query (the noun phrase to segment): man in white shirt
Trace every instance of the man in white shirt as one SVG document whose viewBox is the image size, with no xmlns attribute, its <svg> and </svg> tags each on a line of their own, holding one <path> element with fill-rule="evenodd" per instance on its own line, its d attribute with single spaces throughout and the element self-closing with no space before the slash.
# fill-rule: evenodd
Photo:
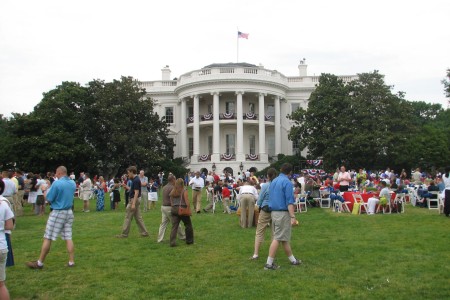
<svg viewBox="0 0 450 300">
<path fill-rule="evenodd" d="M 191 178 L 188 184 L 192 187 L 192 202 L 197 213 L 201 213 L 201 207 L 202 189 L 205 185 L 204 186 L 204 181 L 200 176 L 200 172 L 196 170 L 195 175 L 195 176 Z"/>
<path fill-rule="evenodd" d="M 249 180 L 246 180 L 239 190 L 239 197 L 241 212 L 240 224 L 242 228 L 252 227 L 254 214 L 255 204 L 256 200 L 258 197 L 258 193 L 255 187 L 250 184 Z M 247 209 L 248 211 L 248 218 L 247 215 Z"/>
</svg>

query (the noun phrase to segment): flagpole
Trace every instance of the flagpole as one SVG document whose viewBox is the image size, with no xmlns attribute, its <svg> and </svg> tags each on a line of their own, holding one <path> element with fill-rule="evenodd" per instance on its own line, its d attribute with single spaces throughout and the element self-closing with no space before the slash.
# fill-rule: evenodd
<svg viewBox="0 0 450 300">
<path fill-rule="evenodd" d="M 237 28 L 236 36 L 237 38 L 237 58 L 236 62 L 238 63 L 239 61 L 239 57 L 238 59 L 239 55 L 239 34 L 238 36 L 239 29 Z"/>
</svg>

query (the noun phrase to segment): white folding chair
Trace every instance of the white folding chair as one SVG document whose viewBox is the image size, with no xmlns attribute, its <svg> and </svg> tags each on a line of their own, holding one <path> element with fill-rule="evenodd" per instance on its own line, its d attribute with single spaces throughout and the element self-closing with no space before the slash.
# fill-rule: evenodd
<svg viewBox="0 0 450 300">
<path fill-rule="evenodd" d="M 297 208 L 297 212 L 299 213 L 303 212 L 301 211 L 307 212 L 307 200 L 306 202 L 307 195 L 305 194 L 297 194 L 295 204 Z M 303 210 L 302 208 L 303 206 Z"/>
<path fill-rule="evenodd" d="M 394 200 L 394 204 L 397 205 L 397 212 L 400 213 L 404 213 L 405 211 L 405 206 L 406 202 L 405 197 L 405 193 L 397 193 Z M 398 207 L 400 206 L 401 207 L 400 212 L 398 208 Z"/>
<path fill-rule="evenodd" d="M 409 201 L 414 207 L 416 204 L 416 198 L 414 188 L 410 187 L 407 187 Z"/>
<path fill-rule="evenodd" d="M 319 190 L 319 195 L 321 196 L 317 199 L 319 199 L 320 207 L 323 208 L 330 208 L 331 206 L 331 201 L 330 194 L 329 190 Z"/>
<path fill-rule="evenodd" d="M 364 208 L 364 212 L 367 213 L 368 209 L 367 203 L 365 203 L 361 195 L 359 194 L 354 193 L 353 195 L 354 203 L 358 203 L 360 204 L 358 212 L 360 215 L 362 212 L 362 208 Z"/>
<path fill-rule="evenodd" d="M 339 213 L 344 212 L 344 213 L 346 212 L 351 213 L 351 212 L 348 206 L 351 202 L 350 201 L 346 201 L 342 202 L 338 200 L 334 200 L 333 207 L 334 207 L 334 211 Z"/>
<path fill-rule="evenodd" d="M 439 204 L 440 206 L 439 191 L 429 191 L 430 194 L 434 196 L 430 197 L 428 197 L 427 200 L 427 205 L 429 209 L 429 210 L 434 209 L 440 210 L 438 209 L 440 209 Z"/>
</svg>

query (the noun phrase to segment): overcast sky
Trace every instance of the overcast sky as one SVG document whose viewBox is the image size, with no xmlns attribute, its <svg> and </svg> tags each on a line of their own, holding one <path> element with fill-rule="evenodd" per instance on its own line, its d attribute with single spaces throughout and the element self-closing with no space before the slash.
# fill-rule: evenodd
<svg viewBox="0 0 450 300">
<path fill-rule="evenodd" d="M 179 0 L 159 1 L 137 0 L 118 1 L 83 0 L 73 1 L 51 0 L 0 0 L 0 115 L 9 116 L 12 112 L 29 114 L 42 98 L 42 93 L 51 90 L 64 81 L 75 81 L 84 85 L 93 79 L 118 80 L 121 75 L 134 77 L 142 81 L 161 80 L 161 68 L 169 64 L 173 78 L 213 63 L 237 62 L 237 29 L 249 35 L 249 40 L 239 39 L 239 60 L 277 70 L 287 76 L 298 76 L 299 59 L 306 58 L 309 76 L 328 72 L 337 75 L 350 75 L 378 70 L 385 75 L 386 84 L 394 85 L 394 92 L 404 91 L 408 100 L 419 100 L 448 106 L 441 81 L 446 75 L 446 69 L 450 67 L 450 32 L 449 28 L 450 4 L 449 0 L 405 1 L 317 0 L 313 1 L 287 0 L 230 0 L 224 1 L 202 0 Z"/>
</svg>

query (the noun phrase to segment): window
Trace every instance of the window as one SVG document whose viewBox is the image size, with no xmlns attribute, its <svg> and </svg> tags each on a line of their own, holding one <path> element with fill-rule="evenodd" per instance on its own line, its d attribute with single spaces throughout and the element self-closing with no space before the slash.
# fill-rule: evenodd
<svg viewBox="0 0 450 300">
<path fill-rule="evenodd" d="M 165 110 L 165 120 L 167 124 L 171 124 L 174 123 L 173 108 L 174 107 L 166 107 Z"/>
<path fill-rule="evenodd" d="M 212 136 L 208 136 L 208 154 L 212 154 L 213 152 L 213 138 Z"/>
<path fill-rule="evenodd" d="M 271 117 L 275 116 L 275 109 L 273 104 L 268 104 L 267 106 L 267 110 L 266 114 L 269 116 L 273 116 Z"/>
<path fill-rule="evenodd" d="M 188 117 L 192 117 L 194 114 L 193 110 L 193 106 L 189 106 L 188 109 Z"/>
<path fill-rule="evenodd" d="M 226 154 L 230 155 L 234 155 L 235 153 L 235 135 L 233 134 L 227 134 L 226 137 Z"/>
<path fill-rule="evenodd" d="M 292 103 L 291 106 L 291 113 L 293 113 L 300 107 L 300 103 Z"/>
<path fill-rule="evenodd" d="M 226 112 L 227 114 L 234 113 L 235 111 L 235 103 L 233 102 L 226 102 Z"/>
<path fill-rule="evenodd" d="M 255 104 L 253 103 L 249 103 L 249 112 L 251 113 L 255 113 Z"/>
<path fill-rule="evenodd" d="M 300 154 L 299 143 L 299 141 L 298 140 L 294 140 L 292 143 L 292 153 L 295 155 Z"/>
<path fill-rule="evenodd" d="M 188 140 L 189 146 L 189 156 L 190 158 L 193 154 L 194 142 L 193 138 L 189 138 L 189 142 Z"/>
<path fill-rule="evenodd" d="M 250 135 L 249 138 L 249 149 L 250 153 L 249 154 L 255 155 L 255 151 L 256 143 L 255 135 Z"/>
<path fill-rule="evenodd" d="M 208 114 L 212 114 L 213 112 L 213 105 L 212 104 L 208 104 Z"/>
</svg>

